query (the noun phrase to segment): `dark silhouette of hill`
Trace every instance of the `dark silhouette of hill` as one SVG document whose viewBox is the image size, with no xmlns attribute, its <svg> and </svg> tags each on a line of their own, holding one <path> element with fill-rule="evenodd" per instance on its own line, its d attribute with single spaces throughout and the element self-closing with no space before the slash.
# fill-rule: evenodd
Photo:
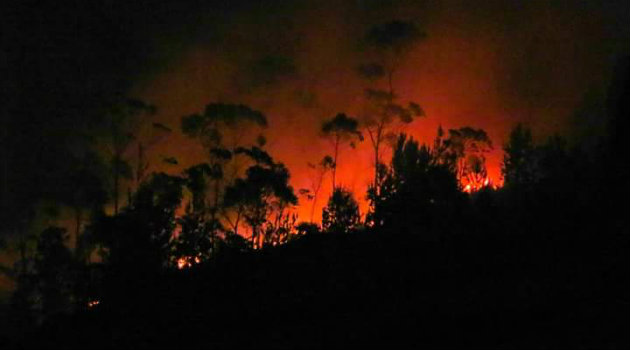
<svg viewBox="0 0 630 350">
<path fill-rule="evenodd" d="M 159 276 L 155 281 L 145 280 L 144 285 L 126 292 L 127 297 L 82 313 L 49 319 L 41 328 L 26 337 L 22 344 L 26 347 L 82 348 L 243 347 L 253 348 L 322 346 L 336 344 L 412 344 L 440 348 L 622 348 L 628 345 L 627 329 L 630 306 L 624 298 L 628 290 L 628 236 L 607 239 L 603 233 L 597 241 L 579 239 L 591 235 L 577 230 L 572 245 L 562 238 L 551 241 L 544 231 L 534 238 L 516 233 L 495 234 L 453 233 L 431 242 L 416 234 L 392 234 L 378 233 L 309 235 L 285 245 L 253 253 L 246 253 L 222 261 L 218 259 L 191 269 Z"/>
</svg>

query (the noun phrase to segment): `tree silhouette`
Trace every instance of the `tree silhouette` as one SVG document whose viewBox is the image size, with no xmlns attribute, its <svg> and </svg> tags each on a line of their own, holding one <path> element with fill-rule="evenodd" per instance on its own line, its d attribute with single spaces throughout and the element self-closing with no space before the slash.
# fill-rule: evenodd
<svg viewBox="0 0 630 350">
<path fill-rule="evenodd" d="M 371 52 L 375 57 L 375 62 L 362 65 L 359 68 L 359 72 L 367 78 L 379 78 L 385 75 L 388 81 L 389 91 L 393 92 L 392 78 L 406 54 L 421 40 L 425 38 L 426 34 L 417 27 L 415 23 L 408 21 L 394 20 L 370 27 L 363 40 L 364 44 Z"/>
<path fill-rule="evenodd" d="M 210 164 L 202 163 L 190 167 L 184 170 L 184 173 L 186 181 L 186 186 L 192 195 L 192 199 L 188 211 L 203 214 L 206 208 L 206 191 L 208 186 L 207 182 L 212 170 Z"/>
<path fill-rule="evenodd" d="M 84 223 L 89 218 L 89 214 L 102 211 L 104 206 L 109 198 L 110 179 L 107 175 L 109 170 L 107 164 L 95 151 L 86 150 L 77 154 L 68 155 L 58 162 L 59 169 L 53 175 L 58 186 L 50 190 L 49 194 L 57 203 L 67 207 L 73 212 L 74 222 L 73 241 L 69 242 L 74 245 L 76 252 L 82 258 L 87 258 L 89 254 L 88 246 L 81 246 L 81 235 Z"/>
<path fill-rule="evenodd" d="M 338 166 L 339 152 L 340 147 L 344 142 L 348 142 L 352 148 L 355 148 L 355 140 L 363 141 L 363 137 L 361 133 L 358 129 L 358 122 L 357 120 L 342 113 L 339 113 L 333 118 L 323 123 L 321 129 L 322 134 L 331 141 L 333 148 L 332 185 L 333 191 L 336 187 L 336 171 Z"/>
<path fill-rule="evenodd" d="M 539 174 L 537 181 L 537 192 L 540 197 L 539 201 L 547 204 L 554 203 L 566 203 L 577 204 L 584 200 L 585 196 L 575 196 L 580 192 L 575 190 L 575 188 L 581 188 L 590 184 L 592 186 L 596 185 L 589 177 L 589 169 L 597 168 L 594 165 L 590 164 L 587 156 L 577 147 L 570 148 L 566 140 L 562 137 L 558 135 L 553 135 L 536 148 L 537 159 L 536 163 Z"/>
<path fill-rule="evenodd" d="M 117 214 L 119 210 L 119 187 L 121 177 L 131 179 L 133 176 L 133 172 L 130 166 L 124 159 L 124 154 L 131 143 L 136 137 L 137 128 L 141 125 L 139 117 L 144 114 L 154 114 L 156 110 L 155 107 L 139 100 L 126 98 L 112 104 L 106 113 L 105 130 L 107 130 L 108 145 L 111 155 L 111 163 L 113 183 L 112 193 L 114 202 L 114 214 Z M 138 166 L 142 166 L 139 161 Z"/>
<path fill-rule="evenodd" d="M 310 202 L 311 200 L 310 222 L 313 222 L 314 214 L 315 209 L 318 197 L 325 175 L 330 171 L 334 169 L 335 162 L 331 156 L 326 155 L 322 159 L 318 164 L 314 164 L 310 163 L 307 164 L 312 171 L 310 181 L 311 179 L 311 188 L 301 189 L 299 191 L 301 195 L 305 195 Z"/>
<path fill-rule="evenodd" d="M 356 229 L 360 223 L 360 215 L 358 205 L 351 192 L 338 186 L 333 192 L 329 199 L 328 204 L 323 210 L 322 215 L 322 229 L 327 232 L 340 233 L 347 233 Z"/>
<path fill-rule="evenodd" d="M 161 173 L 151 174 L 147 181 L 143 182 L 133 198 L 132 204 L 116 216 L 103 216 L 94 221 L 90 228 L 91 233 L 96 241 L 106 247 L 106 254 L 103 260 L 118 271 L 125 271 L 130 276 L 136 273 L 153 272 L 158 271 L 169 263 L 170 241 L 177 223 L 175 213 L 182 201 L 184 180 L 182 178 Z"/>
<path fill-rule="evenodd" d="M 397 103 L 397 97 L 394 89 L 393 76 L 406 54 L 417 42 L 425 37 L 424 33 L 418 29 L 414 23 L 405 21 L 395 20 L 372 27 L 365 36 L 364 44 L 375 57 L 375 62 L 364 64 L 359 67 L 359 73 L 370 80 L 375 80 L 386 77 L 387 81 L 387 90 L 370 88 L 364 90 L 368 105 L 366 113 L 362 120 L 374 152 L 374 166 L 375 166 L 373 187 L 378 191 L 381 168 L 380 156 L 382 144 L 386 139 L 395 137 L 391 129 L 398 122 L 405 124 L 411 123 L 416 118 L 425 116 L 424 110 L 416 102 L 410 102 L 406 105 Z"/>
<path fill-rule="evenodd" d="M 138 130 L 137 134 L 137 158 L 134 177 L 136 188 L 137 189 L 142 181 L 143 181 L 149 169 L 150 165 L 147 160 L 146 153 L 148 150 L 156 145 L 166 138 L 172 131 L 170 128 L 160 123 L 152 122 L 149 128 L 143 128 L 147 130 Z M 145 122 L 143 125 L 147 125 Z"/>
<path fill-rule="evenodd" d="M 208 175 L 214 183 L 212 188 L 213 198 L 209 209 L 211 216 L 214 220 L 221 211 L 220 205 L 222 201 L 223 192 L 237 174 L 238 170 L 237 166 L 233 160 L 234 153 L 238 147 L 245 147 L 249 146 L 245 141 L 248 133 L 256 133 L 259 129 L 267 127 L 267 119 L 264 114 L 247 106 L 240 104 L 211 103 L 206 106 L 203 114 L 195 114 L 183 117 L 181 121 L 181 129 L 187 136 L 199 139 L 208 152 L 210 171 Z M 253 142 L 261 146 L 265 143 L 264 137 L 259 133 Z M 232 161 L 233 167 L 232 172 L 228 174 L 225 168 L 228 161 Z"/>
<path fill-rule="evenodd" d="M 241 215 L 251 229 L 251 248 L 261 248 L 264 241 L 265 230 L 262 230 L 264 224 L 268 222 L 268 216 L 275 211 L 277 219 L 282 217 L 287 206 L 297 204 L 297 199 L 289 183 L 289 170 L 281 163 L 275 163 L 271 157 L 261 149 L 255 146 L 250 149 L 243 148 L 236 151 L 250 157 L 256 163 L 247 169 L 245 177 L 236 179 L 233 184 L 226 189 L 225 198 L 225 206 L 236 209 L 236 218 L 233 225 L 235 234 L 237 233 Z"/>
<path fill-rule="evenodd" d="M 458 129 L 449 129 L 449 137 L 444 142 L 446 151 L 444 155 L 449 158 L 457 164 L 457 177 L 460 182 L 465 182 L 472 190 L 476 190 L 486 185 L 487 173 L 485 162 L 485 154 L 493 149 L 492 143 L 486 132 L 482 129 L 476 129 L 469 127 L 463 127 Z"/>
<path fill-rule="evenodd" d="M 35 264 L 35 260 L 37 253 L 37 248 L 38 238 L 34 235 L 21 235 L 13 241 L 8 241 L 3 248 L 7 252 L 17 251 L 19 257 L 15 263 L 10 267 L 1 266 L 0 272 L 11 278 L 16 283 L 16 287 L 11 296 L 10 303 L 11 307 L 9 311 L 12 323 L 16 325 L 17 329 L 28 329 L 36 325 L 41 319 L 41 293 L 39 289 L 40 285 Z"/>
<path fill-rule="evenodd" d="M 439 221 L 446 222 L 453 216 L 454 208 L 461 201 L 458 182 L 455 172 L 455 163 L 441 157 L 438 146 L 440 138 L 439 134 L 433 149 L 425 145 L 419 146 L 418 142 L 401 133 L 395 145 L 390 166 L 384 175 L 381 184 L 381 191 L 370 191 L 369 198 L 373 204 L 374 209 L 370 219 L 378 227 L 383 227 L 394 232 L 412 232 L 419 229 L 432 229 L 439 224 Z"/>
<path fill-rule="evenodd" d="M 200 216 L 196 213 L 189 213 L 177 219 L 177 221 L 181 229 L 177 237 L 171 243 L 171 249 L 172 263 L 179 268 L 187 267 L 195 263 L 199 263 L 208 259 L 214 254 L 217 243 L 218 233 L 223 231 L 223 227 L 218 220 L 208 220 Z"/>
<path fill-rule="evenodd" d="M 44 315 L 50 315 L 56 313 L 69 311 L 71 306 L 71 296 L 73 289 L 75 271 L 75 264 L 71 252 L 67 247 L 65 243 L 68 237 L 65 229 L 58 227 L 49 227 L 42 232 L 38 240 L 37 247 L 37 252 L 35 258 L 35 271 L 38 284 L 38 290 L 41 295 L 41 309 Z"/>
<path fill-rule="evenodd" d="M 509 138 L 503 149 L 505 153 L 501 170 L 504 178 L 505 186 L 515 186 L 530 185 L 535 182 L 537 177 L 536 150 L 532 138 L 531 130 L 519 123 L 510 133 Z"/>
<path fill-rule="evenodd" d="M 272 215 L 268 220 L 264 228 L 263 247 L 268 246 L 274 246 L 288 242 L 291 234 L 295 230 L 297 218 L 297 214 L 286 211 L 283 209 L 289 204 L 279 201 L 274 204 L 272 209 L 274 213 Z M 290 204 L 298 204 L 296 202 Z"/>
<path fill-rule="evenodd" d="M 367 132 L 373 149 L 375 166 L 374 184 L 377 189 L 379 186 L 379 169 L 382 165 L 380 160 L 382 147 L 385 140 L 394 138 L 393 128 L 395 123 L 409 124 L 417 117 L 425 117 L 424 112 L 418 104 L 411 102 L 406 107 L 395 103 L 396 95 L 392 92 L 374 89 L 366 89 L 366 97 L 370 105 L 371 110 L 363 120 L 364 126 Z"/>
<path fill-rule="evenodd" d="M 320 232 L 320 228 L 317 224 L 310 222 L 300 222 L 296 227 L 297 234 L 300 235 L 304 235 L 315 234 Z"/>
<path fill-rule="evenodd" d="M 240 104 L 211 103 L 206 106 L 203 114 L 195 114 L 183 117 L 181 121 L 181 126 L 183 133 L 190 137 L 199 138 L 204 146 L 209 150 L 215 147 L 219 147 L 226 144 L 226 137 L 231 136 L 232 144 L 227 146 L 235 148 L 246 130 L 245 126 L 255 126 L 263 128 L 267 128 L 267 119 L 265 115 L 258 111 L 254 110 L 247 106 Z"/>
<path fill-rule="evenodd" d="M 185 187 L 190 191 L 192 198 L 186 207 L 186 213 L 177 220 L 181 229 L 178 236 L 172 243 L 172 252 L 175 264 L 181 267 L 189 266 L 193 263 L 197 263 L 207 259 L 214 253 L 216 247 L 218 234 L 223 231 L 223 227 L 215 215 L 215 211 L 210 211 L 210 215 L 208 215 L 206 200 L 207 190 L 209 181 L 219 176 L 215 172 L 220 172 L 221 168 L 215 165 L 214 170 L 208 163 L 202 163 L 190 167 L 183 171 Z M 214 207 L 217 207 L 216 202 Z"/>
</svg>

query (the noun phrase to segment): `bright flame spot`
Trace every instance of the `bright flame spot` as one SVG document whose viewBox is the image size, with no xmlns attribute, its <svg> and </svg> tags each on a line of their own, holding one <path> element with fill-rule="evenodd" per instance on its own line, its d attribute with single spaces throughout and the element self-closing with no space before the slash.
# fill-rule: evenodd
<svg viewBox="0 0 630 350">
<path fill-rule="evenodd" d="M 463 191 L 467 193 L 471 193 L 479 191 L 487 187 L 488 187 L 495 190 L 502 186 L 493 183 L 493 181 L 488 177 L 485 178 L 477 181 L 472 180 L 470 181 L 464 186 Z"/>
<path fill-rule="evenodd" d="M 184 257 L 180 257 L 177 261 L 177 268 L 181 270 L 181 269 L 188 268 L 195 264 L 199 264 L 202 260 L 197 256 L 194 257 L 190 256 L 186 256 Z"/>
<path fill-rule="evenodd" d="M 87 304 L 88 308 L 92 308 L 100 304 L 100 301 L 98 300 L 91 300 L 90 302 L 89 300 Z"/>
</svg>

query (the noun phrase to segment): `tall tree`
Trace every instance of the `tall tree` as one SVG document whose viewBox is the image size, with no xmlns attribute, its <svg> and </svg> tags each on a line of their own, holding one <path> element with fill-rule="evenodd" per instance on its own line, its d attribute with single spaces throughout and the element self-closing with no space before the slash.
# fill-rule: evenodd
<svg viewBox="0 0 630 350">
<path fill-rule="evenodd" d="M 66 230 L 58 227 L 49 227 L 41 233 L 37 246 L 37 254 L 35 260 L 35 269 L 38 282 L 38 289 L 41 294 L 42 310 L 45 316 L 47 315 L 59 312 L 68 311 L 71 305 L 71 296 L 73 288 L 74 264 L 72 254 L 65 244 L 68 237 Z"/>
<path fill-rule="evenodd" d="M 245 105 L 239 104 L 209 103 L 205 108 L 203 113 L 184 116 L 181 121 L 181 130 L 189 137 L 199 139 L 208 152 L 209 164 L 211 172 L 208 174 L 213 182 L 213 199 L 209 208 L 210 214 L 214 219 L 219 212 L 224 189 L 239 172 L 236 164 L 231 174 L 227 174 L 225 167 L 228 161 L 233 160 L 233 155 L 236 148 L 249 146 L 254 144 L 263 145 L 265 141 L 264 137 L 258 132 L 267 127 L 267 119 L 264 114 Z M 251 140 L 248 145 L 247 139 Z"/>
<path fill-rule="evenodd" d="M 486 132 L 482 129 L 476 129 L 469 127 L 464 127 L 457 129 L 449 129 L 449 136 L 444 142 L 446 149 L 445 155 L 455 162 L 457 166 L 457 177 L 461 184 L 465 184 L 465 190 L 470 191 L 477 190 L 486 185 L 487 176 L 486 161 L 485 155 L 493 149 L 492 142 Z"/>
<path fill-rule="evenodd" d="M 120 179 L 122 177 L 131 179 L 133 175 L 133 171 L 124 158 L 124 154 L 132 142 L 136 137 L 136 133 L 142 121 L 138 118 L 143 115 L 151 115 L 155 113 L 156 108 L 140 100 L 125 98 L 112 104 L 106 113 L 106 126 L 108 142 L 107 146 L 110 150 L 113 184 L 112 192 L 114 204 L 114 214 L 117 214 L 119 210 Z"/>
<path fill-rule="evenodd" d="M 224 229 L 217 220 L 207 220 L 195 213 L 187 213 L 176 220 L 181 228 L 179 234 L 172 240 L 171 245 L 172 263 L 181 269 L 206 260 L 210 258 L 215 252 L 217 234 Z"/>
<path fill-rule="evenodd" d="M 137 157 L 134 177 L 136 189 L 140 186 L 140 184 L 144 179 L 148 172 L 150 165 L 148 162 L 146 152 L 158 144 L 168 136 L 173 131 L 162 123 L 152 122 L 149 127 L 141 128 L 138 132 L 137 139 Z M 146 122 L 142 125 L 148 125 Z"/>
<path fill-rule="evenodd" d="M 363 137 L 361 133 L 358 129 L 359 124 L 357 120 L 343 113 L 339 113 L 334 117 L 322 124 L 321 131 L 324 136 L 329 139 L 333 147 L 332 182 L 332 190 L 336 189 L 336 172 L 338 165 L 340 147 L 343 143 L 348 142 L 352 148 L 356 147 L 354 140 L 363 141 Z"/>
<path fill-rule="evenodd" d="M 324 177 L 328 172 L 333 170 L 335 163 L 332 157 L 326 154 L 319 163 L 315 164 L 309 162 L 307 165 L 311 171 L 310 178 L 311 183 L 310 188 L 300 189 L 300 194 L 306 195 L 307 199 L 311 201 L 310 222 L 313 223 L 314 217 L 314 213 L 318 198 L 323 182 Z"/>
<path fill-rule="evenodd" d="M 531 184 L 535 181 L 537 176 L 536 148 L 533 142 L 531 130 L 519 123 L 510 133 L 507 143 L 503 146 L 504 154 L 502 168 L 502 174 L 504 178 L 505 186 L 519 186 Z"/>
<path fill-rule="evenodd" d="M 374 210 L 370 219 L 377 226 L 382 226 L 393 232 L 412 232 L 425 228 L 432 228 L 440 222 L 448 222 L 453 215 L 453 208 L 458 202 L 460 195 L 458 180 L 455 174 L 455 164 L 441 156 L 440 142 L 441 138 L 439 134 L 432 148 L 426 145 L 420 145 L 413 138 L 409 138 L 404 134 L 399 135 L 393 150 L 391 164 L 384 176 L 381 185 L 381 190 L 378 196 L 371 190 L 369 197 L 373 204 Z"/>
<path fill-rule="evenodd" d="M 333 192 L 329 199 L 328 204 L 323 210 L 322 215 L 322 228 L 324 231 L 336 233 L 347 233 L 356 229 L 360 222 L 360 216 L 358 204 L 351 192 L 345 189 L 338 187 Z"/>
<path fill-rule="evenodd" d="M 188 168 L 183 172 L 185 185 L 193 197 L 186 207 L 186 213 L 178 219 L 181 229 L 178 237 L 173 243 L 173 253 L 179 268 L 192 265 L 191 264 L 200 262 L 210 257 L 216 245 L 219 232 L 223 231 L 223 227 L 212 210 L 208 216 L 207 209 L 207 189 L 210 182 L 217 177 L 216 172 L 220 172 L 221 168 L 216 166 L 213 168 L 207 163 L 201 163 Z M 213 208 L 219 205 L 214 203 Z"/>
<path fill-rule="evenodd" d="M 239 178 L 230 186 L 226 189 L 225 206 L 236 208 L 237 213 L 236 222 L 233 226 L 237 234 L 238 224 L 242 216 L 251 229 L 251 248 L 260 248 L 264 239 L 263 225 L 268 222 L 269 215 L 274 211 L 281 217 L 288 206 L 297 204 L 297 199 L 292 188 L 289 184 L 289 170 L 281 163 L 275 163 L 269 155 L 257 147 L 253 147 L 249 149 L 240 149 L 239 152 L 243 152 L 254 160 L 255 164 L 249 167 L 244 178 Z"/>
<path fill-rule="evenodd" d="M 108 198 L 107 184 L 108 186 L 107 178 L 103 175 L 106 171 L 106 165 L 98 155 L 92 152 L 87 152 L 81 159 L 73 160 L 72 163 L 75 167 L 69 171 L 63 182 L 65 186 L 60 186 L 62 191 L 62 203 L 67 205 L 74 211 L 75 221 L 75 247 L 80 255 L 89 254 L 80 243 L 80 236 L 86 210 L 87 211 L 97 212 L 102 210 Z"/>
<path fill-rule="evenodd" d="M 198 213 L 204 213 L 206 206 L 206 192 L 208 185 L 208 177 L 211 174 L 212 170 L 209 164 L 205 163 L 201 163 L 190 167 L 184 170 L 185 183 L 192 196 L 191 202 L 187 211 Z"/>
<path fill-rule="evenodd" d="M 108 248 L 107 253 L 104 260 L 114 267 L 117 271 L 128 270 L 129 274 L 153 271 L 158 271 L 168 263 L 168 259 L 171 239 L 177 223 L 175 213 L 180 206 L 182 201 L 184 180 L 180 177 L 172 176 L 162 173 L 154 173 L 143 183 L 133 196 L 131 205 L 125 208 L 117 215 L 112 217 L 106 216 L 99 218 L 92 223 L 90 230 L 96 240 Z"/>
<path fill-rule="evenodd" d="M 380 159 L 383 142 L 388 138 L 396 137 L 392 130 L 393 124 L 409 124 L 417 117 L 426 116 L 423 110 L 416 102 L 410 102 L 406 105 L 398 103 L 394 87 L 393 78 L 406 54 L 414 47 L 416 43 L 425 37 L 425 33 L 418 29 L 414 22 L 395 20 L 372 27 L 366 34 L 363 43 L 369 50 L 374 62 L 361 65 L 358 70 L 363 77 L 373 81 L 386 78 L 387 89 L 380 89 L 368 88 L 365 92 L 365 96 L 368 102 L 368 109 L 363 121 L 373 149 L 375 167 L 373 188 L 378 190 L 381 163 Z"/>
<path fill-rule="evenodd" d="M 416 24 L 410 21 L 396 20 L 386 22 L 373 26 L 368 30 L 363 39 L 363 43 L 367 48 L 373 59 L 371 63 L 364 64 L 359 66 L 359 70 L 362 75 L 370 79 L 379 78 L 385 76 L 387 80 L 389 91 L 393 92 L 393 76 L 400 66 L 404 58 L 409 51 L 414 48 L 417 43 L 426 37 L 426 33 L 419 29 Z"/>
</svg>

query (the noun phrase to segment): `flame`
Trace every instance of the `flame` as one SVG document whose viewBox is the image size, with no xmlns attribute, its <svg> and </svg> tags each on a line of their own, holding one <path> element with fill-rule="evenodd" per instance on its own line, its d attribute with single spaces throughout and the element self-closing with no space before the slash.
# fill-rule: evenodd
<svg viewBox="0 0 630 350">
<path fill-rule="evenodd" d="M 485 188 L 490 188 L 495 190 L 501 187 L 501 185 L 493 182 L 489 177 L 485 177 L 485 178 L 478 180 L 471 179 L 466 181 L 466 183 L 463 188 L 463 192 L 469 193 L 473 193 L 481 190 Z"/>
<path fill-rule="evenodd" d="M 100 300 L 96 299 L 94 300 L 92 300 L 88 301 L 87 306 L 89 308 L 93 308 L 98 305 L 100 304 Z"/>
<path fill-rule="evenodd" d="M 177 268 L 181 270 L 183 269 L 192 267 L 194 264 L 198 264 L 202 261 L 201 260 L 198 256 L 193 257 L 191 256 L 186 256 L 178 258 L 176 264 L 177 264 Z"/>
</svg>

